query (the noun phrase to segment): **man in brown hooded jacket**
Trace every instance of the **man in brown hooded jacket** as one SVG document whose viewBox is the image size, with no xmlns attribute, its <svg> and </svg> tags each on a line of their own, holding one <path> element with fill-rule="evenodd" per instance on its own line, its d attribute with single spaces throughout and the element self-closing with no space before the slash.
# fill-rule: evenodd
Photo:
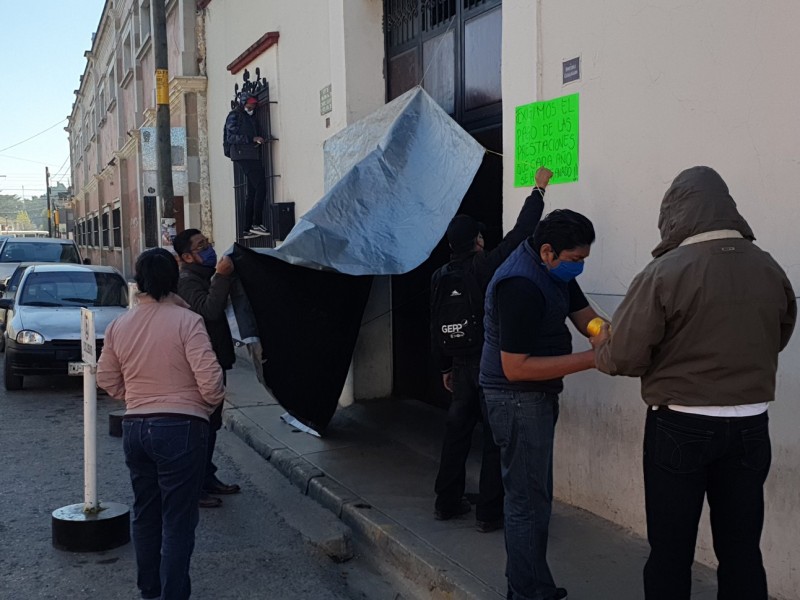
<svg viewBox="0 0 800 600">
<path fill-rule="evenodd" d="M 654 259 L 633 281 L 614 317 L 610 335 L 606 327 L 596 345 L 596 367 L 607 374 L 641 377 L 643 398 L 648 406 L 644 442 L 644 474 L 647 526 L 651 552 L 643 572 L 646 600 L 688 600 L 691 592 L 691 571 L 704 497 L 708 499 L 718 570 L 719 600 L 767 600 L 767 583 L 759 546 L 764 516 L 763 486 L 771 461 L 767 406 L 774 398 L 778 353 L 787 345 L 794 327 L 797 309 L 794 291 L 782 268 L 768 254 L 755 246 L 753 232 L 738 211 L 723 179 L 710 167 L 695 167 L 678 174 L 663 199 L 658 223 L 662 240 L 653 252 Z"/>
</svg>

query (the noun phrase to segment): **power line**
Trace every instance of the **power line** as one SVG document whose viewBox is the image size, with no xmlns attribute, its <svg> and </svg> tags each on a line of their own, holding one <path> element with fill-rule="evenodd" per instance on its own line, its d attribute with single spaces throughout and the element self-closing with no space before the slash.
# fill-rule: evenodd
<svg viewBox="0 0 800 600">
<path fill-rule="evenodd" d="M 0 153 L 4 152 L 9 149 L 10 149 L 27 142 L 39 136 L 56 127 L 61 124 L 67 120 L 67 118 L 64 118 L 59 121 L 53 125 L 42 131 L 26 139 L 11 145 L 5 148 L 0 149 Z"/>
<path fill-rule="evenodd" d="M 39 161 L 24 158 L 6 155 L 4 154 L 0 154 L 0 158 L 5 158 L 29 162 L 42 165 L 49 166 L 50 163 L 47 163 Z"/>
<path fill-rule="evenodd" d="M 68 154 L 62 164 L 56 172 L 56 174 L 51 177 L 51 179 L 55 179 L 59 177 L 61 174 L 61 176 L 66 175 L 66 170 L 62 175 L 61 171 L 64 167 L 68 161 L 70 157 Z"/>
</svg>

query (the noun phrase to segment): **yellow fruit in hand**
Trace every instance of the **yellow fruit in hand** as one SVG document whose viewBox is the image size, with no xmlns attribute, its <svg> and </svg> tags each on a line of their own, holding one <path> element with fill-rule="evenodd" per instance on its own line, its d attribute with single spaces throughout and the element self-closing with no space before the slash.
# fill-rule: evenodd
<svg viewBox="0 0 800 600">
<path fill-rule="evenodd" d="M 606 323 L 602 318 L 596 317 L 589 322 L 587 326 L 587 330 L 590 336 L 594 337 L 598 336 L 601 332 L 602 328 Z"/>
</svg>

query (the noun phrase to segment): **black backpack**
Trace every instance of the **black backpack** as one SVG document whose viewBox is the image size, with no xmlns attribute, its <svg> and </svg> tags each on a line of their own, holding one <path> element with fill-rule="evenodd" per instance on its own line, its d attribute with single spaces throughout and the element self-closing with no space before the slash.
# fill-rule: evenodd
<svg viewBox="0 0 800 600">
<path fill-rule="evenodd" d="M 483 296 L 476 278 L 471 268 L 472 261 L 450 261 L 439 269 L 432 278 L 431 318 L 432 334 L 435 342 L 446 356 L 459 356 L 479 354 L 482 348 L 484 332 L 483 327 Z"/>
<path fill-rule="evenodd" d="M 224 156 L 230 158 L 231 154 L 231 150 L 230 145 L 227 138 L 227 119 L 223 126 L 223 150 Z M 230 111 L 233 112 L 235 111 Z"/>
</svg>

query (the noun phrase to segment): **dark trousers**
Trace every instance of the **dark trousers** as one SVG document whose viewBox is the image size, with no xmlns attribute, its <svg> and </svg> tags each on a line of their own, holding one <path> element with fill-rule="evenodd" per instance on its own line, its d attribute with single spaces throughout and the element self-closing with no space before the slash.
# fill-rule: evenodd
<svg viewBox="0 0 800 600">
<path fill-rule="evenodd" d="M 476 509 L 476 518 L 481 521 L 491 521 L 503 518 L 503 487 L 500 466 L 500 451 L 493 438 L 486 411 L 482 389 L 478 383 L 480 357 L 456 357 L 453 362 L 453 394 L 447 417 L 439 470 L 435 484 L 436 508 L 445 511 L 455 507 L 464 495 L 466 474 L 465 464 L 470 451 L 474 429 L 479 420 L 483 418 L 483 441 L 478 503 Z"/>
<path fill-rule="evenodd" d="M 648 535 L 651 551 L 644 570 L 645 599 L 650 600 L 689 600 L 691 591 L 691 572 L 704 497 L 708 499 L 714 548 L 718 562 L 718 600 L 767 600 L 767 582 L 759 546 L 764 516 L 763 486 L 771 464 L 771 449 L 767 414 L 738 418 L 704 417 L 661 408 L 647 413 L 644 442 L 644 479 Z"/>
<path fill-rule="evenodd" d="M 198 419 L 175 417 L 145 417 L 123 419 L 123 442 L 126 464 L 129 469 L 134 495 L 132 534 L 137 564 L 137 585 L 143 598 L 159 598 L 163 600 L 186 600 L 191 594 L 189 567 L 195 541 L 195 531 L 199 518 L 198 504 L 204 471 L 208 433 L 208 423 Z"/>
<path fill-rule="evenodd" d="M 250 229 L 253 225 L 264 225 L 264 213 L 266 198 L 267 185 L 263 166 L 260 160 L 237 160 L 236 163 L 244 174 L 247 184 L 245 204 L 244 229 L 246 231 Z"/>
<path fill-rule="evenodd" d="M 213 486 L 214 482 L 214 476 L 218 469 L 213 462 L 213 457 L 217 436 L 217 432 L 221 429 L 222 421 L 223 401 L 212 413 L 209 418 L 209 429 L 207 449 L 206 465 L 204 482 L 203 487 Z M 223 368 L 223 384 L 226 385 L 227 370 Z"/>
</svg>

